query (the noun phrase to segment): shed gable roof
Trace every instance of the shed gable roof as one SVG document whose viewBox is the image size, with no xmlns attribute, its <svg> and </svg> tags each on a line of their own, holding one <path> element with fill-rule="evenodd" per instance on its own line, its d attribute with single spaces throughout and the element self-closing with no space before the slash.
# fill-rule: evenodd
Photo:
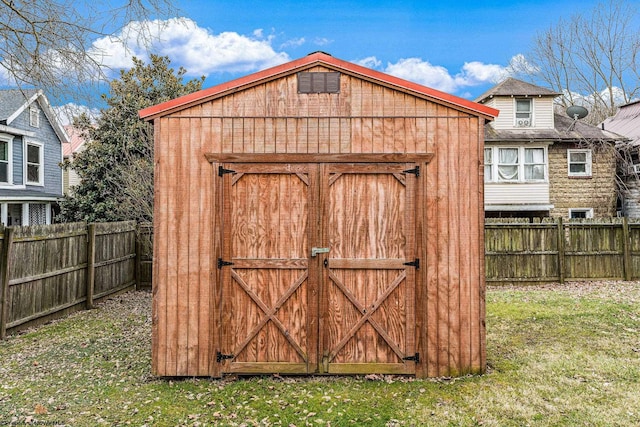
<svg viewBox="0 0 640 427">
<path fill-rule="evenodd" d="M 478 116 L 482 116 L 488 119 L 492 119 L 498 116 L 499 111 L 490 107 L 443 92 L 431 88 L 336 58 L 323 52 L 316 52 L 299 59 L 261 71 L 156 105 L 140 110 L 139 116 L 144 119 L 150 120 L 156 117 L 160 117 L 171 113 L 257 84 L 286 76 L 319 65 L 369 80 L 409 93 L 424 97 L 439 103 L 447 105 L 459 110 L 463 110 Z"/>
</svg>

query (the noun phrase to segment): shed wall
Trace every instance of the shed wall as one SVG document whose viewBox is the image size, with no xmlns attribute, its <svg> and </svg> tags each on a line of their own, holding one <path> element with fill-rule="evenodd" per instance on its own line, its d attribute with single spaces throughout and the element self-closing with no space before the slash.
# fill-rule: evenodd
<svg viewBox="0 0 640 427">
<path fill-rule="evenodd" d="M 214 168 L 205 158 L 205 153 L 434 153 L 434 157 L 421 176 L 422 188 L 417 201 L 417 250 L 424 254 L 423 268 L 418 271 L 416 340 L 421 359 L 417 367 L 417 376 L 457 375 L 485 369 L 484 312 L 484 267 L 482 255 L 483 197 L 482 140 L 484 119 L 425 99 L 347 74 L 342 74 L 339 94 L 297 94 L 296 74 L 292 74 L 155 119 L 156 151 L 155 217 L 154 280 L 153 373 L 162 376 L 218 376 L 220 371 L 215 359 L 216 346 L 219 341 L 218 271 L 213 261 L 219 257 L 220 236 Z M 327 71 L 325 67 L 315 67 L 307 71 Z"/>
</svg>

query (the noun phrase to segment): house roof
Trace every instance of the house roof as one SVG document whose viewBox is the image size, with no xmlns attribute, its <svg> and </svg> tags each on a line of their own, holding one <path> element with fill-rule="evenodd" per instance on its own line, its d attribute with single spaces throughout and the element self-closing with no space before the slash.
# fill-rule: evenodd
<svg viewBox="0 0 640 427">
<path fill-rule="evenodd" d="M 551 96 L 555 97 L 562 94 L 543 87 L 542 87 L 510 77 L 490 89 L 477 98 L 476 101 L 481 103 L 495 96 L 522 96 L 526 97 Z"/>
<path fill-rule="evenodd" d="M 11 126 L 12 122 L 25 110 L 33 103 L 37 102 L 51 125 L 54 131 L 62 143 L 68 142 L 68 136 L 62 127 L 48 100 L 41 89 L 6 89 L 0 91 L 0 122 L 2 125 Z"/>
<path fill-rule="evenodd" d="M 63 151 L 63 157 L 67 157 L 80 150 L 86 141 L 79 130 L 70 125 L 66 125 L 68 126 L 64 126 L 65 131 L 69 137 L 69 143 L 62 143 Z"/>
<path fill-rule="evenodd" d="M 485 136 L 485 142 L 516 142 L 539 141 L 567 142 L 580 141 L 592 141 L 621 142 L 627 139 L 623 136 L 618 134 L 580 121 L 575 121 L 571 118 L 565 115 L 556 113 L 554 116 L 554 129 L 548 129 L 522 128 L 512 129 L 496 129 L 491 126 L 487 125 L 484 130 Z"/>
<path fill-rule="evenodd" d="M 139 116 L 144 119 L 150 120 L 224 95 L 244 88 L 252 86 L 319 65 L 323 66 L 366 79 L 400 90 L 418 95 L 492 120 L 499 115 L 499 111 L 495 109 L 427 87 L 352 63 L 336 58 L 324 52 L 315 52 L 304 57 L 215 86 L 150 107 L 140 110 Z"/>
<path fill-rule="evenodd" d="M 637 101 L 621 106 L 615 116 L 605 119 L 602 124 L 605 129 L 612 131 L 625 136 L 629 138 L 631 146 L 640 146 L 640 101 Z"/>
</svg>

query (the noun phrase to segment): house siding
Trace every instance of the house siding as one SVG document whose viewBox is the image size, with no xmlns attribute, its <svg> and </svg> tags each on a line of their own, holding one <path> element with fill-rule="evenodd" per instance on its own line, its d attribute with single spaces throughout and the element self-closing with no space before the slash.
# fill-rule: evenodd
<svg viewBox="0 0 640 427">
<path fill-rule="evenodd" d="M 23 145 L 23 137 L 14 136 L 12 151 L 13 149 L 13 185 L 24 185 L 24 168 Z M 0 195 L 5 195 L 5 191 L 11 191 L 9 190 L 0 190 Z"/>
<path fill-rule="evenodd" d="M 26 189 L 33 192 L 35 198 L 37 193 L 62 195 L 62 170 L 60 166 L 62 159 L 62 154 L 61 143 L 53 128 L 42 110 L 40 112 L 40 127 L 31 127 L 29 121 L 29 108 L 27 108 L 10 124 L 13 127 L 35 133 L 33 137 L 25 137 L 15 136 L 13 143 L 13 185 L 18 186 L 25 185 L 24 159 L 25 141 L 41 144 L 43 148 L 44 185 L 27 185 Z M 0 197 L 6 198 L 12 196 L 15 190 L 8 188 L 0 188 Z"/>
<path fill-rule="evenodd" d="M 611 217 L 616 215 L 616 171 L 615 150 L 612 145 L 600 145 L 592 150 L 592 176 L 587 178 L 568 176 L 567 150 L 578 148 L 582 149 L 587 147 L 566 143 L 556 143 L 549 148 L 549 160 L 550 192 L 551 202 L 554 206 L 550 213 L 551 217 L 569 217 L 569 209 L 592 208 L 594 217 Z"/>
<path fill-rule="evenodd" d="M 549 183 L 485 183 L 485 207 L 490 210 L 491 205 L 546 205 L 550 203 L 549 187 Z"/>
<path fill-rule="evenodd" d="M 496 129 L 514 129 L 515 105 L 514 99 L 519 97 L 495 97 L 484 104 L 488 106 L 500 110 L 500 114 L 491 125 Z M 526 129 L 553 129 L 554 125 L 553 112 L 553 99 L 547 97 L 539 98 L 533 98 L 533 125 Z"/>
</svg>

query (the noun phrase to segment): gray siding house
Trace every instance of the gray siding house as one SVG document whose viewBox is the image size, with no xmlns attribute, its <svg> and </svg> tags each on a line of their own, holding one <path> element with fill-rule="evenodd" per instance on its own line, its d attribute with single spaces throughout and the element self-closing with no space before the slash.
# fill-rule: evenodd
<svg viewBox="0 0 640 427">
<path fill-rule="evenodd" d="M 52 219 L 52 205 L 62 197 L 62 170 L 60 166 L 62 159 L 62 144 L 68 142 L 68 137 L 56 117 L 47 99 L 41 90 L 26 90 L 10 89 L 0 91 L 0 223 L 9 226 L 18 226 L 50 224 Z"/>
</svg>

